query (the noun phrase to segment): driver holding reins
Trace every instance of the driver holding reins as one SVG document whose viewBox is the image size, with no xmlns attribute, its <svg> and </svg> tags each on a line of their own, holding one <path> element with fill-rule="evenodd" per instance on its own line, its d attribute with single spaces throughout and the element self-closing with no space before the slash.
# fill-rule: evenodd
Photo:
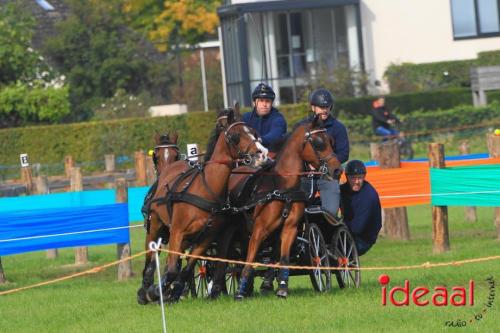
<svg viewBox="0 0 500 333">
<path fill-rule="evenodd" d="M 298 124 L 311 120 L 315 115 L 319 115 L 323 121 L 328 134 L 331 136 L 334 142 L 332 148 L 341 164 L 345 162 L 349 159 L 349 145 L 347 129 L 341 122 L 334 118 L 332 112 L 334 104 L 334 98 L 329 90 L 321 88 L 314 91 L 310 96 L 309 101 L 313 114 Z M 321 198 L 321 208 L 336 218 L 340 200 L 339 174 L 332 179 L 323 177 L 316 180 L 317 188 L 320 192 Z M 304 180 L 304 187 L 309 188 L 311 180 L 308 178 Z"/>
</svg>

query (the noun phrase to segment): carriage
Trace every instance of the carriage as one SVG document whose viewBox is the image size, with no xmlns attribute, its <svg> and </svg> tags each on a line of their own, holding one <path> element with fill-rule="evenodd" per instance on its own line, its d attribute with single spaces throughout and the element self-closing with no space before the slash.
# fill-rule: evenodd
<svg viewBox="0 0 500 333">
<path fill-rule="evenodd" d="M 292 247 L 290 264 L 296 266 L 316 267 L 316 269 L 295 269 L 290 271 L 290 276 L 309 275 L 313 288 L 318 292 L 328 292 L 332 287 L 332 274 L 341 288 L 359 287 L 361 280 L 360 270 L 355 269 L 360 267 L 360 261 L 353 237 L 342 219 L 332 219 L 331 215 L 322 210 L 318 193 L 312 192 L 315 184 L 311 183 L 311 190 L 307 198 L 306 207 L 303 217 L 298 226 L 299 230 Z M 231 263 L 226 265 L 208 260 L 198 260 L 195 267 L 190 283 L 185 290 L 193 297 L 210 298 L 216 298 L 220 293 L 235 296 L 238 290 L 241 273 L 242 265 Z M 244 213 L 227 217 L 234 222 L 238 220 L 225 230 L 217 242 L 212 243 L 207 252 L 208 256 L 217 257 L 222 256 L 227 259 L 238 261 L 244 261 L 248 244 L 248 235 L 237 231 L 245 226 L 240 223 L 249 223 L 245 220 Z M 279 246 L 279 231 L 272 234 L 262 245 L 258 254 L 256 262 L 263 264 L 276 263 L 276 250 Z M 276 277 L 277 270 L 264 268 L 255 271 L 256 276 L 267 279 Z M 223 281 L 217 287 L 217 270 L 223 269 Z M 336 267 L 330 271 L 325 267 Z"/>
<path fill-rule="evenodd" d="M 160 172 L 157 186 L 153 192 L 146 220 L 146 244 L 157 240 L 163 233 L 168 241 L 169 255 L 167 259 L 167 268 L 160 281 L 168 302 L 176 302 L 189 287 L 193 295 L 199 296 L 224 292 L 233 293 L 238 289 L 237 299 L 242 299 L 251 293 L 254 272 L 258 276 L 263 275 L 264 271 L 254 271 L 252 262 L 272 263 L 279 256 L 279 285 L 277 296 L 288 297 L 288 279 L 290 275 L 309 274 L 316 290 L 323 292 L 331 289 L 331 270 L 320 269 L 335 265 L 345 268 L 334 272 L 341 287 L 359 285 L 359 270 L 346 270 L 359 267 L 359 260 L 353 239 L 345 225 L 321 211 L 311 189 L 309 197 L 300 187 L 300 180 L 305 163 L 315 169 L 307 175 L 319 174 L 323 177 L 337 177 L 340 164 L 333 150 L 333 140 L 326 132 L 321 119 L 317 116 L 294 128 L 282 146 L 268 174 L 261 173 L 250 196 L 265 195 L 248 206 L 248 196 L 243 207 L 233 206 L 238 202 L 231 201 L 229 205 L 224 201 L 224 193 L 233 192 L 229 183 L 236 163 L 242 163 L 259 171 L 267 161 L 267 150 L 245 124 L 237 120 L 238 108 L 221 110 L 217 117 L 216 125 L 209 142 L 204 163 L 195 165 L 182 161 L 173 162 Z M 160 288 L 153 283 L 156 266 L 151 253 L 147 251 L 141 286 L 137 292 L 138 304 L 158 301 Z M 190 246 L 194 256 L 206 253 L 218 257 L 247 261 L 242 266 L 200 261 L 190 258 L 184 267 L 179 266 L 179 255 Z M 251 218 L 252 223 L 229 223 L 226 214 L 235 212 Z M 313 270 L 289 270 L 288 265 L 313 266 Z"/>
</svg>

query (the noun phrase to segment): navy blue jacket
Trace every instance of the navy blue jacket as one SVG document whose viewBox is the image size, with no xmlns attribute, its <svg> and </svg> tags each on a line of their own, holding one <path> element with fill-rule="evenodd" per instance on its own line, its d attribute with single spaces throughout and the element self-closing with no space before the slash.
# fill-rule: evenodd
<svg viewBox="0 0 500 333">
<path fill-rule="evenodd" d="M 332 137 L 334 141 L 333 150 L 337 156 L 338 160 L 342 163 L 346 162 L 349 158 L 349 144 L 347 130 L 343 124 L 339 121 L 331 116 L 329 116 L 324 122 L 324 126 L 326 129 L 328 134 Z M 301 120 L 297 125 L 310 121 L 314 118 L 314 114 L 305 119 Z"/>
<path fill-rule="evenodd" d="M 365 180 L 361 189 L 357 192 L 352 191 L 348 183 L 347 182 L 341 185 L 341 204 L 343 212 L 344 220 L 352 233 L 371 245 L 375 243 L 379 232 L 382 226 L 381 207 L 379 197 L 377 192 L 371 184 Z"/>
<path fill-rule="evenodd" d="M 262 143 L 267 149 L 272 144 L 278 140 L 282 139 L 285 135 L 287 131 L 287 124 L 285 119 L 283 116 L 276 108 L 272 107 L 271 112 L 263 117 L 257 115 L 255 108 L 250 112 L 245 113 L 242 118 L 242 121 L 257 131 L 258 135 L 262 138 Z"/>
</svg>

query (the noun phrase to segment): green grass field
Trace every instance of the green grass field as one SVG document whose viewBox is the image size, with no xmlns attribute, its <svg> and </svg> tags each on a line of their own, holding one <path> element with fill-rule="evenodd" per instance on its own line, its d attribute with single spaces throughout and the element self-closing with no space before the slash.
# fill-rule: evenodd
<svg viewBox="0 0 500 333">
<path fill-rule="evenodd" d="M 472 318 L 482 312 L 489 293 L 486 277 L 492 276 L 500 282 L 500 260 L 458 266 L 402 271 L 366 271 L 362 273 L 362 283 L 359 289 L 339 289 L 335 282 L 332 292 L 325 294 L 314 293 L 308 277 L 292 277 L 290 281 L 290 297 L 284 301 L 272 295 L 264 296 L 258 295 L 239 304 L 227 296 L 213 302 L 189 298 L 166 308 L 168 332 L 331 332 L 436 332 L 440 331 L 497 332 L 500 318 L 498 291 L 492 308 L 483 313 L 480 321 Z M 126 282 L 116 282 L 116 269 L 112 268 L 96 274 L 0 297 L 0 332 L 161 332 L 161 314 L 159 305 L 138 306 L 135 295 L 139 285 L 143 258 L 132 261 L 136 277 Z M 496 255 L 500 255 L 500 242 L 496 240 L 492 208 L 478 208 L 479 221 L 474 224 L 464 221 L 464 209 L 460 207 L 449 208 L 449 216 L 451 251 L 438 255 L 432 254 L 431 228 L 431 210 L 429 206 L 416 206 L 408 209 L 412 241 L 406 242 L 381 239 L 369 253 L 361 258 L 362 266 L 390 266 L 418 264 L 426 262 L 443 262 Z M 456 307 L 417 306 L 399 307 L 381 305 L 381 289 L 377 279 L 384 272 L 392 278 L 389 287 L 401 286 L 407 278 L 411 288 L 421 285 L 431 288 L 438 286 L 466 286 L 471 278 L 476 282 L 474 306 Z M 61 250 L 58 260 L 46 260 L 44 252 L 40 252 L 3 257 L 2 261 L 8 283 L 0 286 L 0 291 L 48 280 L 74 272 L 72 249 Z M 89 254 L 92 267 L 115 260 L 116 246 L 90 247 Z M 132 233 L 132 246 L 134 254 L 142 251 L 144 230 L 136 227 Z M 445 327 L 445 321 L 466 320 L 467 328 Z"/>
</svg>

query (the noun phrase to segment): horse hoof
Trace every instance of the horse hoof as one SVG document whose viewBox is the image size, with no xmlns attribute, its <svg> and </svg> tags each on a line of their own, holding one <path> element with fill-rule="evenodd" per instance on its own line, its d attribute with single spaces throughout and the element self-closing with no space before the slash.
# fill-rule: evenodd
<svg viewBox="0 0 500 333">
<path fill-rule="evenodd" d="M 277 297 L 279 298 L 283 298 L 283 299 L 287 298 L 288 294 L 288 290 L 286 289 L 278 289 L 277 293 L 276 294 Z"/>
<path fill-rule="evenodd" d="M 217 299 L 220 295 L 222 291 L 222 289 L 220 285 L 214 284 L 216 285 L 213 285 L 209 295 L 209 298 L 213 300 Z"/>
<path fill-rule="evenodd" d="M 146 290 L 142 287 L 137 291 L 137 300 L 138 304 L 143 305 L 145 305 L 149 303 L 148 299 L 147 298 L 147 294 Z"/>
<path fill-rule="evenodd" d="M 145 293 L 145 297 L 148 302 L 156 302 L 160 300 L 159 292 L 159 288 L 157 286 L 153 285 L 148 288 L 148 289 Z"/>
<path fill-rule="evenodd" d="M 261 295 L 262 294 L 268 294 L 273 292 L 274 290 L 273 282 L 268 280 L 264 280 L 261 285 L 260 288 Z"/>
</svg>

